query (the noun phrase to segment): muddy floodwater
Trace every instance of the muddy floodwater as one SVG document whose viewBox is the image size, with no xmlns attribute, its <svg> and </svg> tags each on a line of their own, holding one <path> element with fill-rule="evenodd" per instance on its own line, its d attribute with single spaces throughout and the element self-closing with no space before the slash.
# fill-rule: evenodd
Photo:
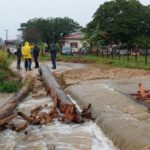
<svg viewBox="0 0 150 150">
<path fill-rule="evenodd" d="M 55 122 L 45 125 L 29 125 L 25 130 L 18 133 L 8 129 L 0 132 L 0 150 L 115 150 L 118 148 L 115 148 L 110 140 L 106 137 L 102 131 L 96 124 L 91 121 L 81 124 L 64 124 L 57 120 L 53 121 Z M 40 98 L 42 99 L 33 99 L 31 94 L 30 97 L 29 95 L 25 100 L 25 101 L 18 106 L 16 111 L 21 111 L 24 113 L 29 114 L 32 109 L 40 105 L 43 105 L 48 104 L 48 106 L 43 110 L 41 111 L 49 111 L 53 105 L 52 100 L 50 97 Z M 16 119 L 14 123 L 20 123 L 24 121 L 20 119 Z"/>
</svg>

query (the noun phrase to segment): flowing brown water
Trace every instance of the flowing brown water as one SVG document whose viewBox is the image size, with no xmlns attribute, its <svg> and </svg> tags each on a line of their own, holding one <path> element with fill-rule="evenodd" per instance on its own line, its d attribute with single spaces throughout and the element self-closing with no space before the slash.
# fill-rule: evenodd
<svg viewBox="0 0 150 150">
<path fill-rule="evenodd" d="M 0 132 L 0 150 L 115 150 L 118 148 L 115 148 L 110 140 L 105 136 L 101 130 L 96 124 L 91 121 L 83 124 L 64 124 L 56 120 L 52 123 L 45 125 L 40 126 L 42 125 L 37 126 L 29 125 L 28 128 L 21 132 L 17 133 L 8 129 Z M 17 108 L 17 111 L 21 111 L 27 114 L 29 114 L 30 110 L 40 105 L 48 104 L 48 107 L 42 111 L 48 111 L 53 105 L 52 101 L 50 97 L 46 97 L 41 99 L 36 99 L 30 98 L 33 96 L 28 96 L 24 102 L 20 104 Z M 16 119 L 17 123 L 21 121 Z"/>
</svg>

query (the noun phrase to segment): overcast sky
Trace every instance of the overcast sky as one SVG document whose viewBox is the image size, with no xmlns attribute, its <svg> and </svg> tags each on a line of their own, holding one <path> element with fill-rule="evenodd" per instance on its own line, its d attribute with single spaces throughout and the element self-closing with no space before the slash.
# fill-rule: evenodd
<svg viewBox="0 0 150 150">
<path fill-rule="evenodd" d="M 1 5 L 0 12 L 0 36 L 4 39 L 6 39 L 6 31 L 4 30 L 8 29 L 8 39 L 14 39 L 19 34 L 17 30 L 22 22 L 27 22 L 29 19 L 43 17 L 41 18 L 55 17 L 63 17 L 67 16 L 73 19 L 79 23 L 80 25 L 85 26 L 92 18 L 92 16 L 97 9 L 98 9 L 99 5 L 110 0 L 0 0 L 0 7 Z M 142 4 L 146 5 L 150 4 L 150 0 L 139 0 Z"/>
</svg>

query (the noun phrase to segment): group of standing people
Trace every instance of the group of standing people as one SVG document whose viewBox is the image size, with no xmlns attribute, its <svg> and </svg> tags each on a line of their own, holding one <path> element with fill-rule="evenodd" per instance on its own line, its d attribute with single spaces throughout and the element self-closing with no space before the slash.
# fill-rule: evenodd
<svg viewBox="0 0 150 150">
<path fill-rule="evenodd" d="M 33 56 L 35 64 L 34 68 L 39 68 L 39 63 L 38 59 L 39 53 L 39 49 L 37 45 L 35 44 L 32 46 L 30 46 L 28 42 L 25 42 L 25 46 L 24 44 L 23 48 L 21 44 L 18 45 L 16 54 L 17 58 L 17 68 L 18 70 L 22 69 L 21 66 L 21 59 L 23 55 L 24 60 L 24 64 L 25 70 L 30 70 L 30 71 L 32 70 L 31 66 L 32 62 L 32 56 Z M 50 50 L 52 65 L 52 69 L 56 69 L 56 45 L 53 41 L 50 45 Z"/>
<path fill-rule="evenodd" d="M 17 67 L 18 71 L 20 69 L 22 69 L 20 65 L 21 65 L 21 59 L 23 55 L 24 60 L 24 64 L 25 70 L 32 70 L 31 68 L 32 60 L 32 56 L 33 56 L 35 64 L 35 67 L 33 68 L 38 68 L 39 66 L 38 58 L 39 54 L 39 49 L 35 43 L 34 46 L 30 46 L 28 42 L 25 42 L 25 44 L 22 48 L 21 44 L 18 45 L 16 54 L 17 58 Z"/>
</svg>

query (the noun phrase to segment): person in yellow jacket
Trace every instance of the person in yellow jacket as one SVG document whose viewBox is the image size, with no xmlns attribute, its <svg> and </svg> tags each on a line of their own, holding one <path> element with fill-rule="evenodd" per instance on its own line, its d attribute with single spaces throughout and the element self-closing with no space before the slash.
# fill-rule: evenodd
<svg viewBox="0 0 150 150">
<path fill-rule="evenodd" d="M 31 50 L 32 46 L 30 46 L 28 42 L 25 42 L 25 44 L 22 49 L 22 54 L 24 58 L 25 62 L 24 60 L 25 69 L 27 70 L 29 70 L 27 69 L 32 70 L 31 67 L 32 61 L 32 57 Z"/>
</svg>

